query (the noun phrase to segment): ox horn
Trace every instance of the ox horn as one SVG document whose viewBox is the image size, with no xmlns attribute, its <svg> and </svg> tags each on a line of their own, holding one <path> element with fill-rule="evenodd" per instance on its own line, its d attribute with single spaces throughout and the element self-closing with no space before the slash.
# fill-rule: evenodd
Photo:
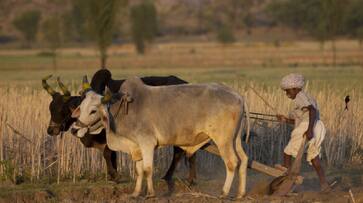
<svg viewBox="0 0 363 203">
<path fill-rule="evenodd" d="M 65 85 L 61 82 L 60 77 L 57 77 L 57 82 L 63 93 L 65 97 L 70 97 L 71 95 L 70 91 L 69 91 Z"/>
<path fill-rule="evenodd" d="M 86 74 L 83 78 L 82 86 L 83 92 L 86 92 L 91 89 L 91 87 L 89 83 Z"/>
<path fill-rule="evenodd" d="M 110 102 L 112 98 L 112 94 L 110 90 L 107 88 L 106 87 L 106 91 L 105 94 L 102 98 L 101 100 L 102 104 L 106 104 Z"/>
<path fill-rule="evenodd" d="M 47 80 L 53 76 L 51 75 L 49 75 L 47 76 L 42 79 L 42 85 L 45 90 L 51 95 L 53 96 L 56 92 L 55 90 L 48 85 Z"/>
</svg>

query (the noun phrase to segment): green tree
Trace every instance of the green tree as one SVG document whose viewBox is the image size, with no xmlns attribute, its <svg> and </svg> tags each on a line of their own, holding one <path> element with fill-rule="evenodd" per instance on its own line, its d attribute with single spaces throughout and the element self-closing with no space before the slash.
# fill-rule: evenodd
<svg viewBox="0 0 363 203">
<path fill-rule="evenodd" d="M 235 30 L 242 29 L 246 29 L 248 34 L 251 24 L 251 19 L 250 10 L 253 4 L 253 0 L 225 0 L 223 1 L 214 1 L 210 2 L 208 10 L 210 11 L 206 15 L 208 19 L 209 25 L 217 34 L 217 40 L 222 43 L 231 43 L 235 41 Z"/>
<path fill-rule="evenodd" d="M 156 36 L 158 31 L 157 11 L 152 1 L 146 0 L 139 4 L 132 7 L 131 10 L 131 28 L 133 41 L 135 45 L 137 52 L 141 54 L 145 54 L 145 43 L 151 43 Z"/>
<path fill-rule="evenodd" d="M 336 48 L 335 41 L 337 36 L 342 34 L 344 21 L 345 9 L 348 0 L 291 0 L 289 1 L 274 1 L 267 7 L 267 11 L 277 23 L 283 24 L 298 31 L 301 30 L 307 32 L 313 37 L 321 42 L 323 48 L 326 41 L 331 40 L 332 41 L 333 63 L 335 66 L 336 62 Z"/>
<path fill-rule="evenodd" d="M 86 32 L 88 32 L 87 27 L 87 17 L 86 10 L 88 2 L 84 0 L 72 0 L 71 3 L 71 8 L 63 14 L 62 19 L 63 17 L 63 24 L 64 30 L 68 30 L 64 34 L 65 41 L 80 42 L 85 42 L 89 40 L 91 36 Z"/>
<path fill-rule="evenodd" d="M 53 66 L 56 71 L 57 65 L 56 60 L 57 52 L 56 54 L 57 49 L 61 46 L 62 40 L 62 32 L 63 34 L 62 26 L 62 22 L 60 18 L 61 17 L 56 16 L 46 19 L 42 24 L 43 38 L 49 47 L 52 53 L 53 61 Z"/>
<path fill-rule="evenodd" d="M 298 32 L 302 30 L 307 32 L 312 35 L 316 34 L 315 32 L 318 25 L 321 11 L 321 5 L 320 0 L 290 0 L 286 1 L 273 1 L 268 5 L 266 9 L 266 13 L 272 17 L 276 24 L 284 25 L 293 29 L 294 31 Z"/>
<path fill-rule="evenodd" d="M 231 27 L 227 25 L 221 25 L 217 30 L 217 40 L 222 43 L 224 44 L 228 44 L 232 43 L 236 41 L 233 31 Z"/>
<path fill-rule="evenodd" d="M 18 16 L 13 20 L 13 24 L 17 30 L 21 32 L 26 42 L 25 46 L 30 46 L 32 41 L 36 40 L 36 35 L 38 31 L 38 26 L 41 16 L 41 15 L 40 11 L 36 10 L 30 10 L 32 11 L 27 11 Z"/>
<path fill-rule="evenodd" d="M 251 19 L 250 20 L 251 16 L 249 14 L 251 8 L 253 4 L 253 0 L 230 0 L 226 1 L 228 2 L 230 10 L 227 14 L 229 17 L 229 19 L 231 22 L 233 29 L 245 28 L 249 26 L 248 24 Z"/>
<path fill-rule="evenodd" d="M 337 50 L 335 41 L 336 41 L 337 36 L 343 32 L 343 26 L 345 10 L 347 2 L 346 0 L 322 0 L 322 9 L 320 21 L 320 32 L 324 34 L 328 40 L 331 40 L 332 44 L 332 50 L 333 54 L 332 58 L 333 62 L 333 66 L 336 66 Z"/>
<path fill-rule="evenodd" d="M 231 28 L 233 29 L 237 29 L 244 28 L 245 24 L 244 25 L 245 19 L 249 14 L 249 12 L 253 2 L 252 0 L 226 0 L 224 1 L 214 1 L 210 3 L 210 8 L 208 9 L 212 12 L 209 13 L 210 17 L 210 19 L 214 25 L 219 26 L 221 25 L 219 24 L 224 24 L 228 23 Z"/>
<path fill-rule="evenodd" d="M 345 28 L 344 29 L 345 34 L 346 34 L 354 38 L 358 39 L 360 46 L 362 45 L 363 37 L 363 1 L 361 0 L 353 0 L 348 6 L 344 21 Z"/>
<path fill-rule="evenodd" d="M 100 62 L 101 68 L 105 68 L 106 66 L 107 55 L 107 51 L 109 47 L 112 43 L 113 37 L 115 30 L 115 25 L 117 12 L 119 11 L 120 5 L 126 5 L 126 1 L 118 0 L 84 0 L 88 3 L 83 4 L 85 7 L 85 13 L 87 21 L 89 32 L 91 39 L 95 40 L 100 54 Z"/>
</svg>

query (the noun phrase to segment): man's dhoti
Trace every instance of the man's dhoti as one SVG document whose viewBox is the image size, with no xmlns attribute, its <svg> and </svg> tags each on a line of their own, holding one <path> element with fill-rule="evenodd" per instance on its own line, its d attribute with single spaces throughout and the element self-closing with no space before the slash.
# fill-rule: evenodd
<svg viewBox="0 0 363 203">
<path fill-rule="evenodd" d="M 316 156 L 320 155 L 321 149 L 321 144 L 325 137 L 326 131 L 325 127 L 322 121 L 318 120 L 317 120 L 313 129 L 314 137 L 310 140 L 306 146 L 307 160 L 311 165 L 311 160 L 315 158 Z M 288 155 L 293 155 L 291 156 L 296 157 L 302 141 L 303 139 L 304 133 L 307 131 L 309 123 L 310 122 L 304 121 L 299 124 L 299 125 L 295 127 L 291 134 L 291 136 L 290 140 L 288 144 L 284 149 L 284 153 Z"/>
</svg>

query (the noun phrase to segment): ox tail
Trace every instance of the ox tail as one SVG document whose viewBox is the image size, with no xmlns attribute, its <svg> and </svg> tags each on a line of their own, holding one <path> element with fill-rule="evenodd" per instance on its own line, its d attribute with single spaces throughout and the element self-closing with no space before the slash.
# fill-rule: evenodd
<svg viewBox="0 0 363 203">
<path fill-rule="evenodd" d="M 240 118 L 240 120 L 237 126 L 237 134 L 235 137 L 235 147 L 237 155 L 240 161 L 238 174 L 239 172 L 239 184 L 237 198 L 241 198 L 245 195 L 246 189 L 247 168 L 247 166 L 248 158 L 242 146 L 242 138 L 244 117 L 244 112 L 246 112 L 247 123 L 246 142 L 247 142 L 249 138 L 250 130 L 249 111 L 244 97 L 243 101 L 243 105 L 241 109 Z"/>
<path fill-rule="evenodd" d="M 250 142 L 249 141 L 250 133 L 250 115 L 248 106 L 246 100 L 246 98 L 244 98 L 244 109 L 246 117 L 247 124 L 246 127 L 246 143 Z M 243 119 L 244 115 L 242 115 L 242 121 L 245 120 Z M 242 126 L 242 123 L 241 124 Z"/>
</svg>

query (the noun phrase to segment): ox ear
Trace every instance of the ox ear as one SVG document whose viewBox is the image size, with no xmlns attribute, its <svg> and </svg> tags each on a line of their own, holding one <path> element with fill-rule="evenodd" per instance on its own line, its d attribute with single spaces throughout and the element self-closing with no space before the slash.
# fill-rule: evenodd
<svg viewBox="0 0 363 203">
<path fill-rule="evenodd" d="M 101 117 L 103 124 L 106 130 L 107 133 L 110 129 L 113 133 L 116 133 L 116 127 L 113 117 L 109 112 L 107 109 L 108 108 L 104 105 L 101 105 L 100 107 Z"/>
<path fill-rule="evenodd" d="M 74 118 L 78 118 L 80 115 L 80 106 L 78 106 L 72 113 L 71 117 Z"/>
</svg>

